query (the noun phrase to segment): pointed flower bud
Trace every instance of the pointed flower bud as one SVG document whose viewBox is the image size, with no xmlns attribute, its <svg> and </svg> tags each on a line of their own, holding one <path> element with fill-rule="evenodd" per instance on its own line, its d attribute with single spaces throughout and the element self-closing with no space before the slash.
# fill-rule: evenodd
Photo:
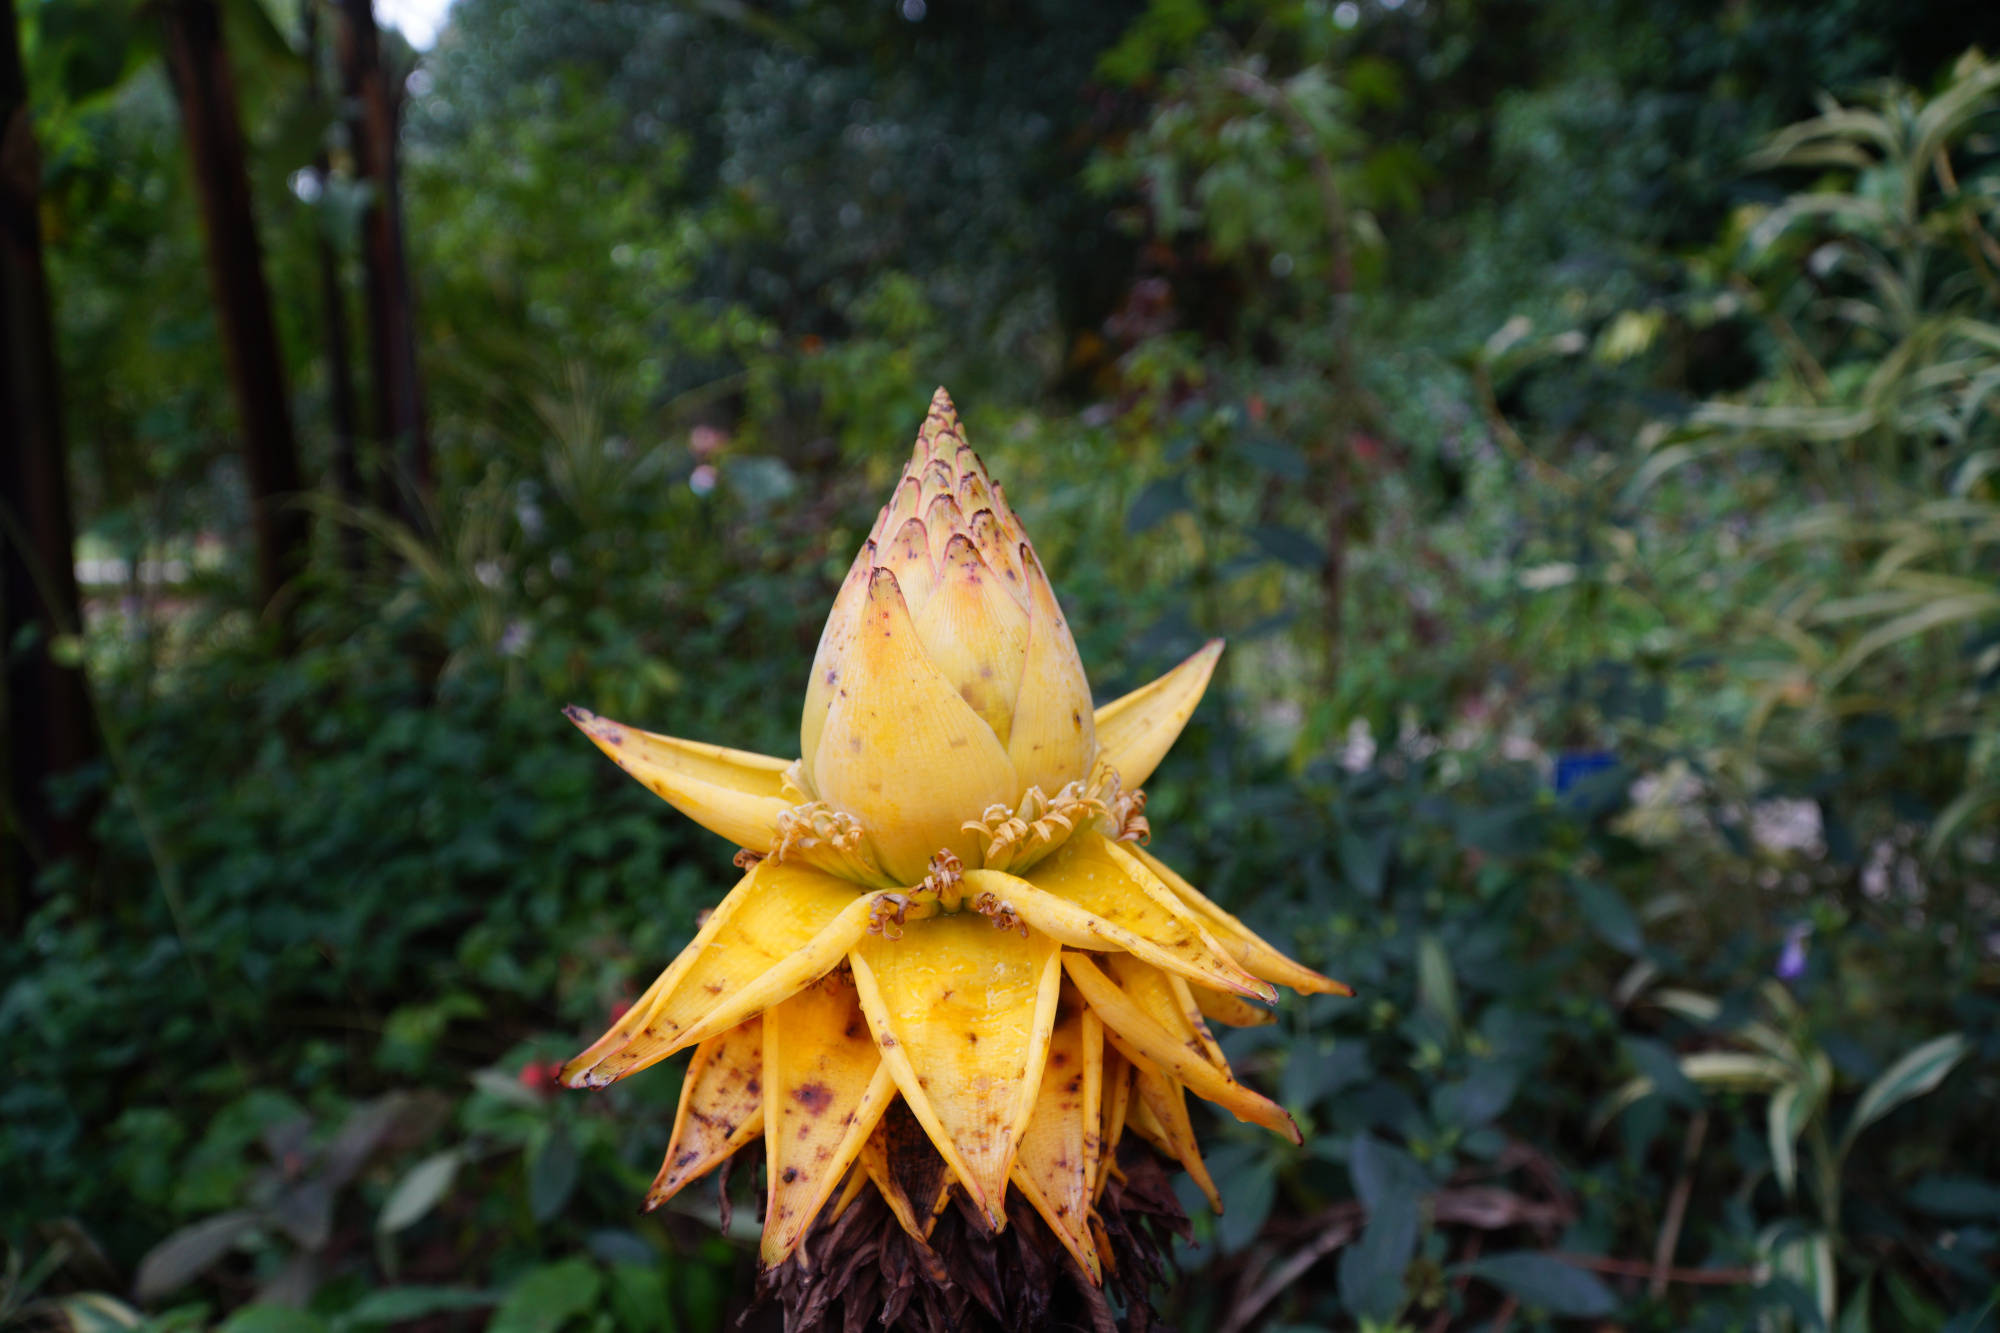
<svg viewBox="0 0 2000 1333">
<path fill-rule="evenodd" d="M 1086 673 L 1049 581 L 1018 519 L 968 443 L 947 393 L 939 389 L 907 466 L 850 571 L 824 629 L 805 697 L 796 785 L 812 799 L 800 808 L 858 831 L 855 854 L 879 869 L 881 882 L 908 885 L 921 881 L 933 856 L 947 851 L 971 867 L 987 866 L 997 831 L 1026 812 L 1028 823 L 1074 808 L 1074 819 L 1103 812 L 1092 783 L 1098 750 Z M 1028 852 L 1052 850 L 1058 837 L 1028 838 Z M 1003 848 L 1001 860 L 1022 864 Z"/>
</svg>

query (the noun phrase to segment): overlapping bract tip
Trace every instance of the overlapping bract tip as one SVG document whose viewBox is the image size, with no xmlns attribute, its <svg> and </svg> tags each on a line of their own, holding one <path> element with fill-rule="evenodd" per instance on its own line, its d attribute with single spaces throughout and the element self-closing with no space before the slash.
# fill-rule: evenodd
<svg viewBox="0 0 2000 1333">
<path fill-rule="evenodd" d="M 834 600 L 808 685 L 796 762 L 648 733 L 573 707 L 568 715 L 605 754 L 677 809 L 736 844 L 746 873 L 643 995 L 559 1075 L 571 1087 L 602 1087 L 693 1046 L 668 1153 L 645 1203 L 654 1209 L 751 1142 L 763 1142 L 767 1177 L 763 1262 L 784 1263 L 815 1224 L 873 1187 L 919 1248 L 954 1193 L 992 1230 L 1007 1226 L 1009 1191 L 1026 1200 L 1088 1281 L 1101 1281 L 1108 1243 L 1096 1211 L 1127 1125 L 1185 1168 L 1220 1207 L 1193 1133 L 1186 1092 L 1298 1142 L 1299 1130 L 1283 1109 L 1235 1079 L 1210 1026 L 1268 1023 L 1278 987 L 1343 994 L 1345 987 L 1294 962 L 1145 850 L 1144 783 L 1189 721 L 1223 647 L 1215 640 L 1158 680 L 1096 710 L 1074 642 L 1035 551 L 939 389 L 902 475 Z"/>
</svg>

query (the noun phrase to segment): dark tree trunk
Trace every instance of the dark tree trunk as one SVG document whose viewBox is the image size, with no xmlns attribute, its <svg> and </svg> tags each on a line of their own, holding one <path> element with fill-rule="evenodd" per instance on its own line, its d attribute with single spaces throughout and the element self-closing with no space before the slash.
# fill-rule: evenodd
<svg viewBox="0 0 2000 1333">
<path fill-rule="evenodd" d="M 0 883 L 0 928 L 16 928 L 26 914 L 35 870 L 65 857 L 88 854 L 89 808 L 58 812 L 49 798 L 49 780 L 95 760 L 98 745 L 83 671 L 56 649 L 56 638 L 79 633 L 81 621 L 52 317 L 39 237 L 39 164 L 21 61 L 14 0 L 5 0 L 0 23 L 0 656 L 5 656 L 4 731 L 0 744 L 7 756 L 4 883 Z"/>
<path fill-rule="evenodd" d="M 414 299 L 405 253 L 396 156 L 398 101 L 388 83 L 371 0 L 339 0 L 343 18 L 339 51 L 344 93 L 349 107 L 349 136 L 357 175 L 374 188 L 363 221 L 362 254 L 377 434 L 384 456 L 377 491 L 386 507 L 419 525 L 432 481 L 432 466 L 416 352 Z"/>
<path fill-rule="evenodd" d="M 244 456 L 256 540 L 259 601 L 284 629 L 290 620 L 279 594 L 304 567 L 308 533 L 305 513 L 295 505 L 301 479 L 284 369 L 252 211 L 245 150 L 233 74 L 215 0 L 163 0 L 166 55 L 181 110 L 205 230 L 208 265 L 222 340 L 244 439 Z"/>
<path fill-rule="evenodd" d="M 336 495 L 351 508 L 361 506 L 366 500 L 358 449 L 356 403 L 345 295 L 341 279 L 339 254 L 323 227 L 317 230 L 317 252 L 326 348 L 328 404 L 333 430 L 333 477 Z M 309 96 L 315 107 L 323 103 L 319 30 L 320 0 L 306 0 L 303 13 L 305 58 L 308 66 Z M 339 524 L 339 547 L 343 566 L 353 573 L 362 570 L 364 559 L 361 530 L 350 521 Z M 324 147 L 315 156 L 313 167 L 323 198 L 331 173 Z"/>
</svg>

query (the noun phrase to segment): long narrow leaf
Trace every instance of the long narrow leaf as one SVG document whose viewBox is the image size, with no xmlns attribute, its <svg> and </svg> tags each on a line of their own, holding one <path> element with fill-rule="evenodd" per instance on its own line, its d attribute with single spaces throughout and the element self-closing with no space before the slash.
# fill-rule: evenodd
<svg viewBox="0 0 2000 1333">
<path fill-rule="evenodd" d="M 1879 626 L 1855 642 L 1829 668 L 1822 681 L 1823 688 L 1831 689 L 1872 656 L 1905 640 L 1938 628 L 2000 614 L 2000 593 L 1983 593 L 1977 596 L 1954 597 L 1934 602 Z"/>
<path fill-rule="evenodd" d="M 1961 1033 L 1949 1033 L 1926 1042 L 1907 1053 L 1879 1076 L 1866 1088 L 1857 1102 L 1842 1134 L 1839 1151 L 1845 1154 L 1861 1131 L 1905 1102 L 1934 1090 L 1969 1051 L 1971 1045 Z"/>
</svg>

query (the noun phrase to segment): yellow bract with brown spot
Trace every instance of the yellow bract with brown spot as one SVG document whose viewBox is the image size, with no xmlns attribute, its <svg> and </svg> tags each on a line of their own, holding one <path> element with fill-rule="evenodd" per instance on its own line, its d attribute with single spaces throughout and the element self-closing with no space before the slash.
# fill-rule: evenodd
<svg viewBox="0 0 2000 1333">
<path fill-rule="evenodd" d="M 736 845 L 749 868 L 684 949 L 614 1027 L 561 1071 L 570 1087 L 600 1087 L 694 1045 L 668 1154 L 645 1204 L 653 1209 L 761 1134 L 768 1175 L 763 1262 L 783 1263 L 824 1210 L 831 1215 L 871 1183 L 918 1243 L 956 1188 L 990 1228 L 1004 1227 L 1009 1188 L 1024 1197 L 1091 1282 L 1101 1281 L 1105 1234 L 1095 1212 L 1127 1125 L 1185 1167 L 1220 1207 L 1194 1139 L 1184 1091 L 1297 1140 L 1289 1115 L 1234 1079 L 1206 1023 L 1265 1023 L 1277 986 L 1345 994 L 1346 988 L 1290 960 L 1145 851 L 1144 783 L 1177 737 L 1203 694 L 1222 645 L 1214 641 L 1156 682 L 1097 710 L 1074 642 L 1031 542 L 963 434 L 948 396 L 939 389 L 906 469 L 837 594 L 807 683 L 798 760 L 788 761 L 646 732 L 572 708 L 569 716 L 611 759 L 676 808 Z"/>
</svg>

